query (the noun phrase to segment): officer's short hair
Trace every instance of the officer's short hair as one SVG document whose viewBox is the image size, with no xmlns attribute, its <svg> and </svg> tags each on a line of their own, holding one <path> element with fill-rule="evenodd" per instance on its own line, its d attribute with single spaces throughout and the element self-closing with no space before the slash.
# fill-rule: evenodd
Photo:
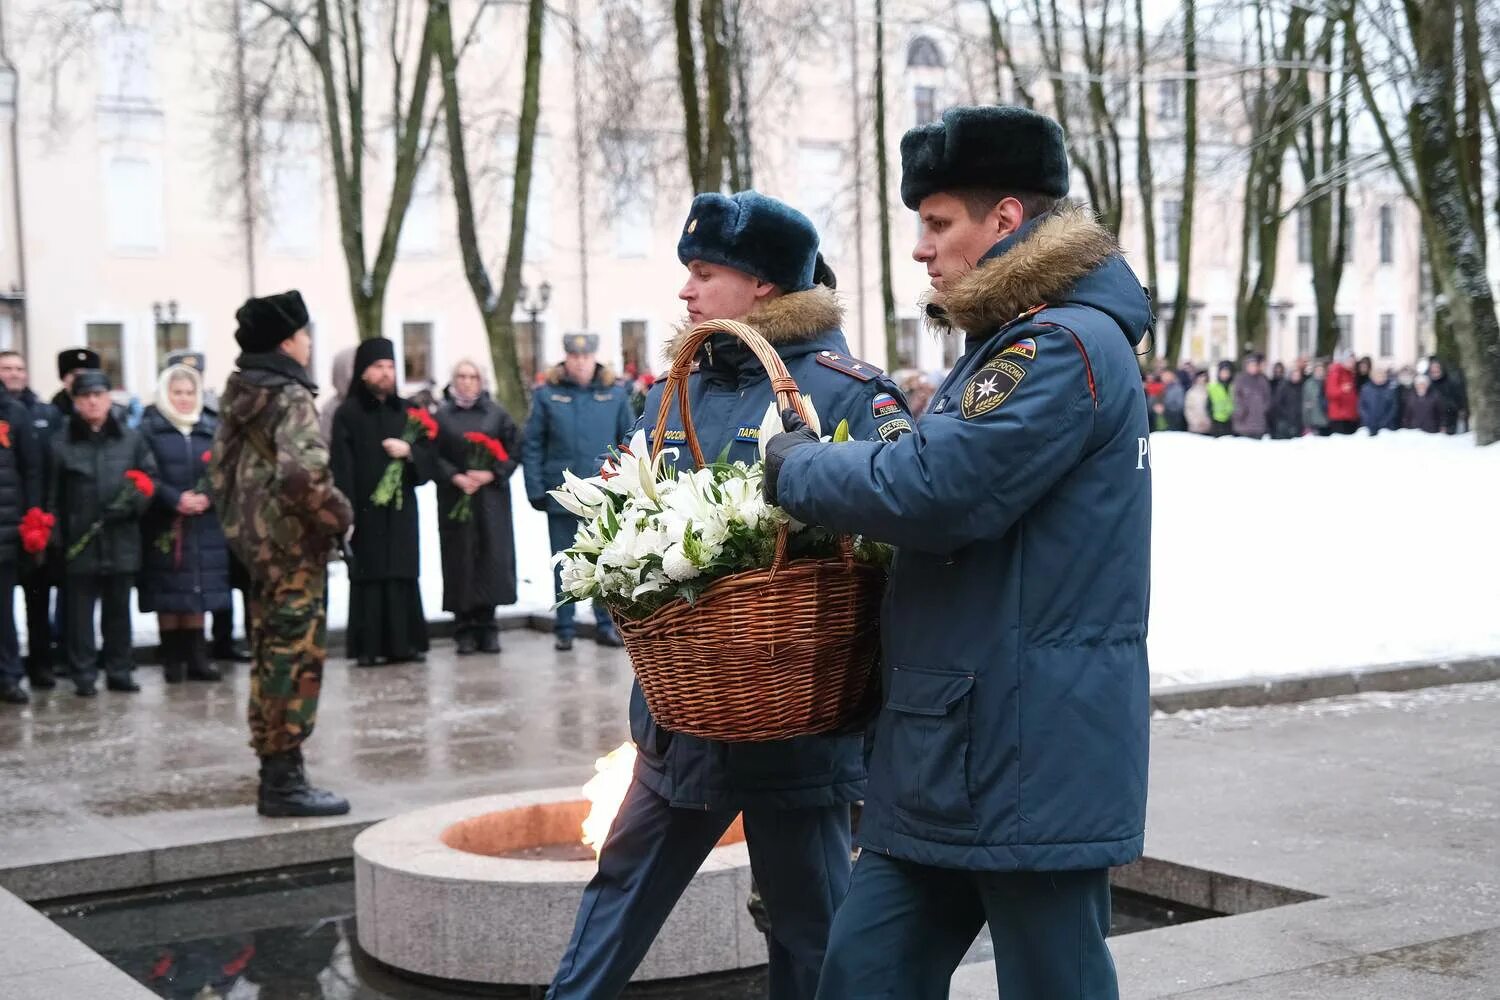
<svg viewBox="0 0 1500 1000">
<path fill-rule="evenodd" d="M 0 350 L 0 360 L 11 357 L 16 357 L 21 358 L 24 362 L 24 357 L 20 351 L 9 349 Z"/>
<path fill-rule="evenodd" d="M 1020 202 L 1023 208 L 1023 221 L 1029 221 L 1048 214 L 1058 207 L 1062 199 L 1035 192 L 1016 191 L 1000 188 L 968 188 L 952 192 L 964 205 L 971 220 L 978 221 L 983 219 L 1004 199 L 1013 198 Z"/>
</svg>

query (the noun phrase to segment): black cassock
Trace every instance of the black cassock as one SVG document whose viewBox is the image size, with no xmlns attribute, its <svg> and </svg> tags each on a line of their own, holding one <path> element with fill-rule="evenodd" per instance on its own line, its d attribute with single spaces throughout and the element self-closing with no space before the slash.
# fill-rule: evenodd
<svg viewBox="0 0 1500 1000">
<path fill-rule="evenodd" d="M 395 661 L 411 659 L 428 649 L 427 629 L 418 582 L 420 571 L 419 523 L 415 487 L 431 479 L 435 447 L 422 436 L 414 443 L 411 458 L 404 462 L 401 505 L 375 506 L 372 496 L 390 460 L 381 443 L 388 438 L 402 438 L 412 403 L 394 395 L 380 401 L 361 380 L 356 382 L 334 416 L 331 446 L 332 467 L 336 484 L 349 499 L 355 511 L 347 651 L 351 658 L 383 658 Z"/>
<path fill-rule="evenodd" d="M 440 429 L 436 480 L 444 587 L 443 609 L 456 615 L 462 623 L 478 624 L 492 619 L 495 606 L 514 604 L 517 600 L 517 578 L 510 477 L 520 463 L 521 431 L 505 409 L 485 393 L 467 409 L 449 400 L 436 414 Z M 463 493 L 450 482 L 454 475 L 471 469 L 493 472 L 496 480 L 477 491 L 471 498 L 472 517 L 465 521 L 453 520 L 450 516 Z M 465 433 L 478 432 L 500 441 L 510 458 L 498 463 L 487 456 L 475 463 L 475 450 L 464 438 Z"/>
</svg>

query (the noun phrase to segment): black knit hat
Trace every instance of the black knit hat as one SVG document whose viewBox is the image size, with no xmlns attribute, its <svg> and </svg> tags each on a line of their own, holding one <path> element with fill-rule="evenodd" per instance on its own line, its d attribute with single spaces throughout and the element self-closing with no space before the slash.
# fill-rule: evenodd
<svg viewBox="0 0 1500 1000">
<path fill-rule="evenodd" d="M 1015 106 L 965 106 L 948 109 L 939 121 L 910 129 L 901 140 L 902 175 L 900 196 L 907 207 L 916 211 L 922 200 L 931 194 L 977 188 L 991 188 L 1063 198 L 1069 190 L 1069 166 L 1063 130 L 1055 120 L 1032 110 Z"/>
<path fill-rule="evenodd" d="M 58 353 L 58 375 L 59 379 L 65 378 L 70 373 L 84 369 L 101 369 L 101 360 L 98 353 L 88 348 L 71 348 Z"/>
<path fill-rule="evenodd" d="M 385 360 L 394 361 L 395 357 L 394 345 L 390 339 L 380 337 L 363 340 L 356 349 L 353 372 L 353 379 L 359 379 L 368 368 L 377 361 Z"/>
<path fill-rule="evenodd" d="M 291 290 L 283 293 L 260 298 L 249 298 L 236 312 L 238 327 L 235 336 L 242 350 L 248 353 L 262 353 L 271 351 L 309 324 L 309 315 L 299 291 Z"/>
<path fill-rule="evenodd" d="M 98 392 L 110 392 L 113 388 L 111 380 L 106 372 L 96 369 L 83 369 L 77 371 L 69 391 L 72 398 Z"/>
<path fill-rule="evenodd" d="M 812 287 L 819 240 L 815 227 L 804 214 L 779 200 L 751 191 L 744 191 L 728 196 L 717 192 L 700 194 L 694 198 L 678 244 L 678 258 L 685 265 L 695 260 L 731 267 L 779 287 L 784 292 L 804 291 Z"/>
</svg>

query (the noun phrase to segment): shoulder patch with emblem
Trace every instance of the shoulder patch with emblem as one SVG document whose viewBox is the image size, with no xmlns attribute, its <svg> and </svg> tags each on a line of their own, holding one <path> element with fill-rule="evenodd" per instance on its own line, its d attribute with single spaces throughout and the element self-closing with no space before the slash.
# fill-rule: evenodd
<svg viewBox="0 0 1500 1000">
<path fill-rule="evenodd" d="M 965 419 L 973 419 L 993 411 L 1005 402 L 1027 374 L 1028 369 L 1002 356 L 991 360 L 971 376 L 963 391 L 960 406 L 961 416 Z"/>
<path fill-rule="evenodd" d="M 1034 340 L 1030 338 L 1022 338 L 1000 352 L 1001 356 L 1010 355 L 1018 355 L 1028 360 L 1034 360 L 1036 356 L 1036 345 Z"/>
<path fill-rule="evenodd" d="M 883 441 L 892 442 L 904 434 L 912 433 L 913 429 L 909 421 L 904 417 L 898 417 L 881 424 L 877 429 L 877 434 Z"/>
<path fill-rule="evenodd" d="M 872 416 L 877 419 L 887 417 L 900 412 L 901 408 L 900 404 L 893 395 L 887 392 L 882 392 L 873 397 L 871 402 Z"/>
<path fill-rule="evenodd" d="M 864 382 L 869 381 L 885 373 L 881 368 L 832 351 L 819 351 L 816 356 L 818 363 Z"/>
</svg>

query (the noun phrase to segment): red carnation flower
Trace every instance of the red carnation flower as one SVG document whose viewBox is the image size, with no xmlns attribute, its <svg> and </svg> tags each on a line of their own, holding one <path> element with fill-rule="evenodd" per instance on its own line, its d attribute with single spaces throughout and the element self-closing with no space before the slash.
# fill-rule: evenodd
<svg viewBox="0 0 1500 1000">
<path fill-rule="evenodd" d="M 486 440 L 484 446 L 497 462 L 503 462 L 508 461 L 509 455 L 502 442 L 496 439 L 491 438 Z"/>
<path fill-rule="evenodd" d="M 154 495 L 155 489 L 154 483 L 146 473 L 137 469 L 130 469 L 125 472 L 125 478 L 130 482 L 134 489 L 144 497 L 149 499 Z"/>
<path fill-rule="evenodd" d="M 436 438 L 438 431 L 438 427 L 436 422 L 426 410 L 419 408 L 412 408 L 407 411 L 408 420 L 420 426 L 426 437 L 430 440 Z"/>
<path fill-rule="evenodd" d="M 46 548 L 56 521 L 54 516 L 36 507 L 32 507 L 26 512 L 19 526 L 19 531 L 24 551 L 33 555 L 43 552 Z"/>
<path fill-rule="evenodd" d="M 200 457 L 200 461 L 204 464 L 211 464 L 212 456 L 211 450 L 205 450 Z"/>
</svg>

